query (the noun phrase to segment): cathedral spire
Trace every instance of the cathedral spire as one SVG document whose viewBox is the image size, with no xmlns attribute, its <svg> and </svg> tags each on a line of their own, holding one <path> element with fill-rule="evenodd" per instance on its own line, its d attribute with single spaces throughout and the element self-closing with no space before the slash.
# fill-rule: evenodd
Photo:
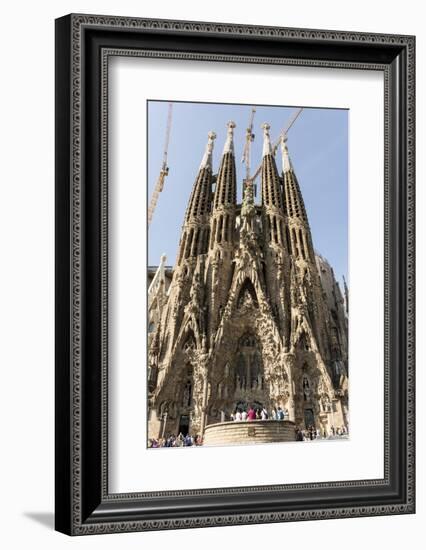
<svg viewBox="0 0 426 550">
<path fill-rule="evenodd" d="M 268 234 L 268 241 L 273 244 L 281 247 L 285 246 L 284 237 L 284 217 L 283 200 L 281 188 L 281 183 L 271 145 L 269 130 L 271 125 L 265 122 L 262 126 L 264 132 L 263 155 L 261 172 L 262 184 L 262 202 L 264 219 Z"/>
<path fill-rule="evenodd" d="M 288 171 L 293 171 L 293 167 L 291 161 L 287 145 L 287 136 L 288 135 L 285 134 L 281 135 L 281 140 L 282 162 L 282 167 L 283 173 L 290 172 Z"/>
<path fill-rule="evenodd" d="M 214 198 L 214 209 L 219 209 L 223 207 L 236 204 L 236 176 L 234 150 L 233 139 L 233 133 L 236 126 L 233 121 L 229 121 L 227 125 L 227 138 L 225 143 L 221 162 L 218 174 Z"/>
<path fill-rule="evenodd" d="M 311 260 L 315 264 L 315 257 L 310 229 L 304 202 L 300 188 L 290 157 L 287 145 L 287 136 L 283 135 L 281 139 L 282 164 L 283 176 L 283 201 L 285 205 L 285 212 L 287 216 L 287 239 L 289 251 L 295 259 Z"/>
<path fill-rule="evenodd" d="M 227 136 L 219 169 L 216 180 L 212 212 L 210 245 L 211 249 L 215 243 L 222 245 L 231 243 L 233 240 L 233 233 L 235 224 L 236 192 L 236 172 L 233 139 L 233 133 L 236 126 L 233 121 L 229 121 L 227 125 Z"/>
<path fill-rule="evenodd" d="M 227 138 L 224 146 L 223 153 L 224 156 L 227 153 L 232 153 L 230 154 L 234 155 L 234 150 L 233 135 L 234 129 L 236 126 L 235 122 L 231 121 L 230 120 L 227 124 Z"/>
<path fill-rule="evenodd" d="M 268 123 L 264 123 L 262 127 L 264 131 L 263 156 L 262 165 L 262 201 L 264 206 L 275 209 L 282 215 L 283 214 L 282 210 L 283 206 L 282 201 L 281 185 L 274 157 L 272 151 L 272 147 L 269 134 L 270 126 Z"/>
<path fill-rule="evenodd" d="M 212 181 L 212 155 L 214 143 L 216 136 L 214 132 L 210 131 L 208 134 L 208 140 L 203 158 L 195 181 L 193 187 L 185 217 L 185 222 L 189 222 L 199 218 L 209 212 Z"/>
<path fill-rule="evenodd" d="M 206 146 L 205 152 L 199 168 L 200 170 L 204 169 L 208 169 L 212 170 L 212 155 L 214 144 L 214 140 L 216 139 L 216 135 L 215 132 L 211 131 L 208 134 L 208 142 Z"/>
<path fill-rule="evenodd" d="M 264 133 L 263 151 L 262 156 L 264 157 L 267 155 L 272 155 L 272 148 L 270 140 L 270 133 L 269 135 L 270 125 L 266 122 L 262 124 L 262 126 Z"/>
<path fill-rule="evenodd" d="M 211 195 L 213 179 L 212 166 L 212 155 L 214 143 L 216 136 L 211 130 L 208 134 L 208 140 L 203 158 L 196 178 L 193 187 L 185 216 L 181 239 L 179 244 L 178 265 L 185 259 L 206 253 L 208 247 L 209 235 L 209 217 L 211 201 Z"/>
</svg>

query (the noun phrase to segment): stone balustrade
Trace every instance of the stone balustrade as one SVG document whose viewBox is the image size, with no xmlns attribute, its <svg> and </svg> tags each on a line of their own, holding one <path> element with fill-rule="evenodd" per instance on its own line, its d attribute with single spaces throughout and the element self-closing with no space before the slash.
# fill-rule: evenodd
<svg viewBox="0 0 426 550">
<path fill-rule="evenodd" d="M 205 428 L 204 437 L 204 446 L 233 445 L 295 441 L 295 423 L 288 420 L 255 420 L 251 421 L 236 421 L 211 424 Z"/>
</svg>

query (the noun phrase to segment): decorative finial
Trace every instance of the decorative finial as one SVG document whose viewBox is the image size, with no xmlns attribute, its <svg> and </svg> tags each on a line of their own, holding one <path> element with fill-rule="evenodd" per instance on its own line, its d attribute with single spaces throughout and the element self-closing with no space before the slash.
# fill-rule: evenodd
<svg viewBox="0 0 426 550">
<path fill-rule="evenodd" d="M 165 253 L 163 253 L 160 258 L 161 265 L 162 264 L 164 265 L 166 263 L 167 257 Z"/>
<path fill-rule="evenodd" d="M 287 134 L 282 134 L 281 136 L 281 140 L 282 162 L 282 166 L 283 172 L 287 172 L 292 170 L 293 169 L 291 161 L 289 156 L 289 152 L 287 146 Z"/>
<path fill-rule="evenodd" d="M 227 124 L 228 131 L 227 132 L 227 137 L 223 151 L 223 154 L 230 153 L 234 154 L 233 133 L 234 129 L 236 126 L 235 122 L 231 121 L 230 120 Z"/>
<path fill-rule="evenodd" d="M 213 130 L 208 133 L 208 140 L 203 158 L 200 165 L 200 170 L 204 168 L 208 168 L 212 169 L 212 154 L 214 145 L 214 141 L 216 138 L 216 134 Z"/>
<path fill-rule="evenodd" d="M 263 156 L 269 155 L 272 154 L 272 149 L 270 139 L 270 133 L 269 135 L 270 126 L 267 122 L 263 123 L 261 127 L 263 128 L 264 134 L 263 152 Z"/>
</svg>

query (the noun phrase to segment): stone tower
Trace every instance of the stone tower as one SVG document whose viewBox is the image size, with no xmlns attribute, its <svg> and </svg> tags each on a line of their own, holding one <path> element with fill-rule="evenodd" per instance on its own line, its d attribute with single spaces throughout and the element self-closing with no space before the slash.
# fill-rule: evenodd
<svg viewBox="0 0 426 550">
<path fill-rule="evenodd" d="M 347 314 L 344 300 L 329 264 L 314 252 L 309 224 L 299 184 L 291 162 L 285 137 L 281 139 L 282 173 L 278 170 L 267 124 L 263 125 L 263 154 L 261 170 L 262 201 L 255 205 L 253 180 L 244 180 L 242 204 L 237 204 L 237 185 L 233 139 L 235 124 L 229 121 L 226 140 L 218 172 L 214 174 L 212 156 L 215 134 L 210 131 L 205 153 L 195 180 L 185 215 L 177 257 L 170 286 L 165 291 L 163 259 L 150 287 L 149 299 L 148 404 L 148 437 L 158 437 L 172 433 L 203 434 L 206 426 L 229 419 L 231 412 L 251 406 L 287 409 L 290 420 L 302 428 L 312 425 L 325 432 L 348 425 L 348 338 Z"/>
</svg>

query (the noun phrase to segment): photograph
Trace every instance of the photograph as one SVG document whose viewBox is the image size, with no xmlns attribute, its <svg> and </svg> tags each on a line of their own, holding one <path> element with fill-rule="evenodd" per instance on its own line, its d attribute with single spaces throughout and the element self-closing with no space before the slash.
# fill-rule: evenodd
<svg viewBox="0 0 426 550">
<path fill-rule="evenodd" d="M 350 435 L 349 408 L 349 350 L 348 203 L 349 191 L 348 160 L 349 109 L 278 105 L 258 105 L 148 100 L 147 105 L 147 349 L 147 394 L 147 445 L 149 449 L 264 444 L 268 443 L 349 441 Z"/>
</svg>

